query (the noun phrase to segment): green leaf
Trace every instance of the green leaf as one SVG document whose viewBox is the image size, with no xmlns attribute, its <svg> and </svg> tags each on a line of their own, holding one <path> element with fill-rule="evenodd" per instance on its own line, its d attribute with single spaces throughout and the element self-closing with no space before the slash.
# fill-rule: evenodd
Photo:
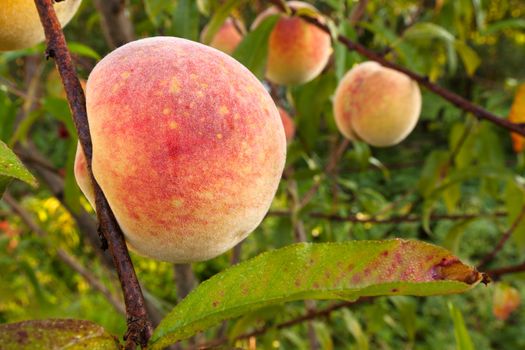
<svg viewBox="0 0 525 350">
<path fill-rule="evenodd" d="M 150 342 L 152 349 L 158 349 L 206 329 L 226 319 L 236 317 L 259 308 L 301 299 L 331 299 L 352 300 L 366 296 L 393 295 L 411 295 L 424 296 L 466 292 L 481 280 L 481 274 L 462 263 L 445 249 L 422 242 L 395 239 L 383 241 L 354 241 L 342 243 L 296 244 L 263 254 L 225 270 L 203 283 L 170 312 L 157 328 Z"/>
<path fill-rule="evenodd" d="M 255 75 L 261 79 L 264 75 L 268 51 L 268 42 L 270 34 L 272 31 L 279 18 L 279 15 L 273 15 L 268 17 L 259 24 L 256 29 L 250 32 L 237 47 L 232 56 L 245 66 Z"/>
<path fill-rule="evenodd" d="M 7 146 L 4 142 L 0 141 L 0 194 L 3 194 L 5 187 L 9 181 L 9 178 L 15 178 L 25 182 L 29 184 L 34 187 L 37 187 L 37 182 L 33 175 L 28 171 L 22 163 L 17 157 Z"/>
<path fill-rule="evenodd" d="M 448 162 L 449 158 L 449 153 L 445 151 L 434 151 L 425 159 L 425 163 L 422 170 L 419 181 L 417 185 L 419 191 L 423 197 L 428 197 L 432 192 L 439 184 L 441 178 L 445 170 L 444 168 Z"/>
<path fill-rule="evenodd" d="M 481 60 L 477 53 L 463 41 L 456 40 L 454 43 L 454 46 L 460 57 L 466 69 L 469 76 L 472 76 L 480 65 L 481 64 Z"/>
<path fill-rule="evenodd" d="M 48 97 L 43 100 L 42 104 L 44 109 L 54 117 L 65 125 L 67 130 L 70 135 L 77 135 L 76 130 L 68 103 L 65 99 L 53 97 Z"/>
<path fill-rule="evenodd" d="M 348 309 L 344 309 L 340 312 L 342 312 L 343 319 L 347 329 L 352 334 L 356 341 L 356 345 L 355 350 L 369 350 L 369 340 L 366 334 L 363 330 L 359 322 Z"/>
<path fill-rule="evenodd" d="M 174 3 L 170 1 L 160 0 L 144 0 L 144 5 L 145 11 L 147 15 L 150 20 L 155 26 L 159 26 L 163 13 L 171 12 L 170 10 L 174 7 Z"/>
<path fill-rule="evenodd" d="M 334 346 L 331 334 L 330 328 L 325 324 L 321 322 L 313 322 L 313 325 L 315 333 L 317 339 L 320 344 L 321 349 L 326 350 L 333 350 Z"/>
<path fill-rule="evenodd" d="M 17 105 L 9 99 L 8 94 L 1 90 L 3 88 L 0 82 L 0 139 L 7 142 L 11 135 L 12 135 L 15 124 L 16 115 L 17 109 Z"/>
<path fill-rule="evenodd" d="M 519 18 L 515 18 L 511 19 L 508 19 L 495 22 L 494 22 L 490 24 L 486 27 L 486 30 L 482 31 L 483 36 L 484 35 L 491 34 L 507 29 L 518 29 L 525 30 L 525 19 Z"/>
<path fill-rule="evenodd" d="M 0 344 L 2 344 L 2 350 L 39 350 L 58 349 L 79 350 L 83 349 L 98 350 L 103 350 L 120 349 L 117 340 L 100 326 L 88 321 L 67 319 L 56 319 L 54 320 L 49 320 L 27 321 L 16 323 L 0 325 Z"/>
<path fill-rule="evenodd" d="M 204 37 L 202 39 L 203 44 L 209 44 L 216 33 L 224 22 L 228 17 L 233 9 L 240 5 L 244 0 L 228 0 L 219 8 L 215 11 L 213 16 L 207 26 Z"/>
<path fill-rule="evenodd" d="M 484 166 L 473 166 L 471 167 L 455 171 L 449 176 L 441 182 L 440 186 L 436 188 L 428 195 L 427 195 L 423 204 L 422 224 L 426 232 L 431 232 L 430 227 L 430 219 L 433 208 L 436 203 L 450 188 L 470 179 L 492 179 L 502 181 L 512 179 L 513 174 L 508 169 L 500 167 Z"/>
<path fill-rule="evenodd" d="M 417 327 L 417 305 L 414 299 L 409 297 L 398 296 L 390 299 L 395 306 L 398 311 L 399 315 L 399 319 L 402 326 L 406 333 L 406 337 L 410 343 L 414 343 L 416 335 Z"/>
<path fill-rule="evenodd" d="M 42 112 L 40 109 L 37 109 L 32 111 L 17 125 L 16 129 L 9 139 L 8 145 L 11 146 L 15 145 L 18 141 L 26 141 L 28 134 L 32 127 L 41 116 Z"/>
<path fill-rule="evenodd" d="M 179 0 L 173 14 L 173 36 L 184 38 L 195 41 L 199 40 L 198 39 L 199 13 L 196 2 L 193 0 Z"/>
<path fill-rule="evenodd" d="M 403 37 L 410 40 L 417 39 L 427 40 L 430 39 L 438 39 L 448 43 L 452 43 L 455 39 L 453 35 L 444 28 L 440 26 L 433 23 L 427 22 L 419 22 L 410 27 L 403 33 Z"/>
<path fill-rule="evenodd" d="M 408 28 L 403 34 L 402 40 L 412 40 L 427 41 L 435 39 L 441 41 L 445 46 L 447 53 L 449 68 L 450 72 L 455 72 L 457 65 L 457 57 L 454 46 L 455 40 L 454 35 L 444 28 L 436 24 L 428 22 L 419 22 Z"/>
<path fill-rule="evenodd" d="M 454 326 L 454 332 L 456 343 L 456 350 L 474 350 L 474 346 L 470 337 L 467 329 L 465 325 L 463 317 L 460 310 L 455 307 L 452 303 L 448 303 L 450 314 L 453 320 Z"/>
<path fill-rule="evenodd" d="M 479 219 L 480 218 L 469 218 L 458 222 L 453 225 L 449 230 L 443 240 L 441 245 L 446 248 L 450 250 L 452 253 L 457 254 L 459 253 L 459 246 L 461 242 L 461 239 L 464 233 L 471 223 Z"/>
<path fill-rule="evenodd" d="M 506 184 L 503 197 L 505 202 L 505 206 L 508 213 L 507 222 L 508 226 L 512 225 L 520 214 L 522 208 L 525 204 L 525 189 L 514 179 L 509 179 Z M 512 240 L 518 245 L 519 251 L 523 252 L 525 249 L 525 220 L 521 220 L 516 227 L 512 235 Z"/>
<path fill-rule="evenodd" d="M 332 110 L 330 98 L 335 89 L 337 83 L 334 72 L 321 75 L 315 79 L 303 85 L 291 87 L 295 107 L 297 112 L 295 117 L 298 133 L 301 139 L 309 149 L 312 149 L 319 138 L 321 119 L 323 115 Z M 366 162 L 369 162 L 367 157 Z"/>
<path fill-rule="evenodd" d="M 72 53 L 77 54 L 83 56 L 92 58 L 96 60 L 100 60 L 101 56 L 93 49 L 92 48 L 81 43 L 75 42 L 68 42 L 68 47 L 71 52 Z"/>
</svg>

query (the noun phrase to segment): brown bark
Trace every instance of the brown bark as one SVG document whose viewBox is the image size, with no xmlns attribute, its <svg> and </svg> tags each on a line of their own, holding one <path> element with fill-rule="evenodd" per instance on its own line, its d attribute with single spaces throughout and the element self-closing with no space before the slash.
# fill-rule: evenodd
<svg viewBox="0 0 525 350">
<path fill-rule="evenodd" d="M 87 117 L 85 97 L 78 78 L 59 22 L 54 9 L 52 0 L 34 0 L 45 32 L 47 46 L 46 57 L 54 58 L 61 77 L 78 134 L 86 159 L 88 169 L 94 188 L 98 218 L 102 235 L 107 243 L 113 258 L 122 288 L 126 307 L 128 329 L 124 337 L 126 341 L 126 349 L 135 349 L 136 345 L 146 347 L 152 332 L 152 327 L 148 316 L 144 299 L 122 232 L 106 199 L 100 187 L 93 177 L 91 166 L 92 154 L 92 145 Z"/>
</svg>

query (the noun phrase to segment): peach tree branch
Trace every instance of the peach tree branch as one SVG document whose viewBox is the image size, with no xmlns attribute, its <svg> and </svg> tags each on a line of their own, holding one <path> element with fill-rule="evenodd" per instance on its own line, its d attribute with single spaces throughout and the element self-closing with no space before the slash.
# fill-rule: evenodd
<svg viewBox="0 0 525 350">
<path fill-rule="evenodd" d="M 495 269 L 486 271 L 486 273 L 490 278 L 494 280 L 498 280 L 504 275 L 508 274 L 525 272 L 525 262 L 524 262 L 517 265 L 509 266 Z"/>
<path fill-rule="evenodd" d="M 481 268 L 485 266 L 496 257 L 496 255 L 500 252 L 504 245 L 511 236 L 521 222 L 525 216 L 525 205 L 521 208 L 520 212 L 508 230 L 504 233 L 499 241 L 492 251 L 487 254 L 481 261 L 478 265 L 478 268 Z"/>
<path fill-rule="evenodd" d="M 304 214 L 312 218 L 323 219 L 335 222 L 367 223 L 376 224 L 387 224 L 410 223 L 417 223 L 422 221 L 422 216 L 410 215 L 400 216 L 382 219 L 376 217 L 364 218 L 360 218 L 354 215 L 342 216 L 343 215 L 330 214 L 318 212 L 312 212 Z M 470 219 L 489 216 L 496 217 L 503 217 L 508 215 L 507 213 L 498 211 L 493 213 L 463 214 L 457 214 L 443 215 L 433 214 L 430 218 L 432 221 L 445 220 L 453 221 Z M 290 216 L 290 210 L 274 210 L 268 212 L 267 217 L 286 217 Z"/>
<path fill-rule="evenodd" d="M 59 22 L 54 9 L 52 0 L 34 0 L 45 32 L 47 45 L 46 56 L 54 58 L 62 80 L 82 148 L 86 156 L 88 171 L 94 186 L 97 212 L 101 233 L 107 242 L 114 261 L 122 288 L 126 307 L 128 329 L 124 337 L 126 341 L 126 349 L 134 349 L 136 345 L 146 346 L 152 331 L 152 327 L 148 318 L 144 299 L 122 232 L 108 203 L 101 189 L 94 179 L 91 168 L 92 152 L 92 145 L 87 117 L 85 97 L 79 81 Z"/>
<path fill-rule="evenodd" d="M 525 129 L 522 125 L 513 123 L 494 114 L 475 104 L 463 97 L 449 90 L 431 82 L 428 77 L 420 75 L 406 68 L 387 60 L 381 55 L 350 39 L 342 35 L 337 35 L 337 40 L 351 51 L 355 51 L 361 55 L 384 66 L 400 72 L 408 76 L 435 94 L 440 96 L 462 110 L 471 113 L 479 119 L 486 120 L 508 130 L 515 132 L 520 135 L 525 136 Z M 318 20 L 318 19 L 306 16 L 300 16 L 306 21 L 315 25 L 327 33 L 331 33 L 329 27 Z M 286 11 L 286 7 L 281 0 L 267 0 L 282 11 Z"/>
</svg>

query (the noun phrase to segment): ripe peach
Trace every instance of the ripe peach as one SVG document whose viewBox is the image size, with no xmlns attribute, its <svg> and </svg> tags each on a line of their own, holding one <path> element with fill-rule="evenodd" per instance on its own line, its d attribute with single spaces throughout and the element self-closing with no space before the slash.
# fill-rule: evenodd
<svg viewBox="0 0 525 350">
<path fill-rule="evenodd" d="M 421 95 L 418 84 L 405 75 L 394 70 L 382 66 L 375 62 L 365 62 L 354 67 L 344 76 L 336 90 L 333 103 L 335 120 L 338 127 L 342 134 L 349 139 L 360 139 L 374 146 L 381 147 L 391 146 L 397 144 L 407 137 L 414 128 L 418 120 L 421 109 Z"/>
<path fill-rule="evenodd" d="M 295 125 L 293 120 L 289 115 L 283 108 L 279 107 L 278 108 L 278 109 L 283 125 L 286 137 L 287 142 L 291 142 L 292 141 L 295 134 Z"/>
<path fill-rule="evenodd" d="M 230 18 L 228 18 L 214 35 L 209 44 L 209 46 L 213 47 L 230 55 L 234 52 L 236 48 L 243 38 L 243 33 L 240 31 L 244 28 L 241 23 Z M 205 36 L 207 31 L 207 27 L 205 27 L 201 33 L 201 42 L 203 42 Z"/>
<path fill-rule="evenodd" d="M 243 66 L 228 55 L 204 45 L 179 38 L 157 37 L 135 41 L 118 48 L 99 62 L 89 76 L 86 93 L 88 118 L 93 142 L 93 172 L 110 204 L 131 248 L 141 254 L 160 260 L 175 262 L 199 261 L 217 256 L 232 247 L 256 228 L 266 214 L 277 188 L 284 166 L 286 151 L 285 135 L 277 108 L 261 83 Z M 89 197 L 89 182 L 80 168 L 81 154 L 77 157 L 76 176 L 85 194 Z"/>
<path fill-rule="evenodd" d="M 281 13 L 274 7 L 270 7 L 256 18 L 252 26 L 253 29 L 268 16 L 279 13 L 281 17 L 276 24 L 270 35 L 268 46 L 268 58 L 266 72 L 266 77 L 274 83 L 284 85 L 293 85 L 306 83 L 319 75 L 327 63 L 332 51 L 330 35 L 314 25 L 307 22 L 296 16 L 290 17 Z M 314 7 L 307 3 L 299 1 L 289 1 L 287 5 L 296 10 L 307 8 L 311 11 L 316 11 Z"/>
<path fill-rule="evenodd" d="M 9 0 L 1 2 L 2 8 L 0 12 L 0 51 L 16 50 L 30 47 L 44 40 L 44 33 L 34 1 L 35 0 Z M 54 4 L 56 13 L 61 24 L 65 26 L 73 16 L 81 3 L 81 0 L 68 0 L 63 2 L 58 2 Z"/>
<path fill-rule="evenodd" d="M 493 298 L 493 308 L 492 306 L 493 315 L 497 318 L 504 321 L 504 320 L 508 319 L 511 314 L 518 309 L 521 303 L 521 299 L 519 291 L 515 288 L 509 285 L 502 283 L 496 283 Z"/>
</svg>

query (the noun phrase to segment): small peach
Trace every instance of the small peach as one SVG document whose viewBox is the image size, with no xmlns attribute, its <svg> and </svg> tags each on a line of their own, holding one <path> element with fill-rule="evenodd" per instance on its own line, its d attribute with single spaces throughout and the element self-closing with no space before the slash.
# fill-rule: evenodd
<svg viewBox="0 0 525 350">
<path fill-rule="evenodd" d="M 34 0 L 10 0 L 1 2 L 0 21 L 0 51 L 5 51 L 16 50 L 30 47 L 44 40 L 44 33 L 35 4 Z M 81 0 L 69 0 L 62 2 L 56 2 L 54 6 L 57 16 L 62 26 L 65 26 L 73 16 L 80 5 Z"/>
<path fill-rule="evenodd" d="M 492 310 L 495 317 L 503 321 L 509 318 L 510 314 L 514 312 L 520 306 L 521 302 L 520 294 L 518 290 L 504 283 L 496 283 L 493 298 L 493 306 Z"/>
<path fill-rule="evenodd" d="M 281 17 L 271 32 L 268 45 L 268 58 L 266 72 L 266 77 L 275 84 L 288 85 L 303 84 L 316 78 L 324 69 L 332 52 L 330 35 L 314 25 L 296 16 L 287 16 L 281 13 L 274 7 L 270 7 L 256 18 L 252 26 L 254 28 L 267 17 L 279 13 Z M 307 3 L 299 1 L 290 1 L 287 3 L 292 9 L 297 10 L 306 8 L 313 12 L 317 11 L 314 7 Z"/>
<path fill-rule="evenodd" d="M 213 47 L 217 49 L 230 55 L 234 52 L 236 48 L 243 38 L 243 32 L 242 34 L 243 27 L 242 23 L 234 19 L 228 18 L 223 24 L 210 41 L 209 46 Z M 201 34 L 201 42 L 203 42 L 205 35 L 206 37 L 207 27 L 205 27 Z"/>
<path fill-rule="evenodd" d="M 375 62 L 365 62 L 354 67 L 344 76 L 336 90 L 333 103 L 335 121 L 342 134 L 350 140 L 360 139 L 374 146 L 381 147 L 391 146 L 397 144 L 407 137 L 417 124 L 421 109 L 421 95 L 418 84 L 402 73 L 382 66 Z"/>
</svg>

